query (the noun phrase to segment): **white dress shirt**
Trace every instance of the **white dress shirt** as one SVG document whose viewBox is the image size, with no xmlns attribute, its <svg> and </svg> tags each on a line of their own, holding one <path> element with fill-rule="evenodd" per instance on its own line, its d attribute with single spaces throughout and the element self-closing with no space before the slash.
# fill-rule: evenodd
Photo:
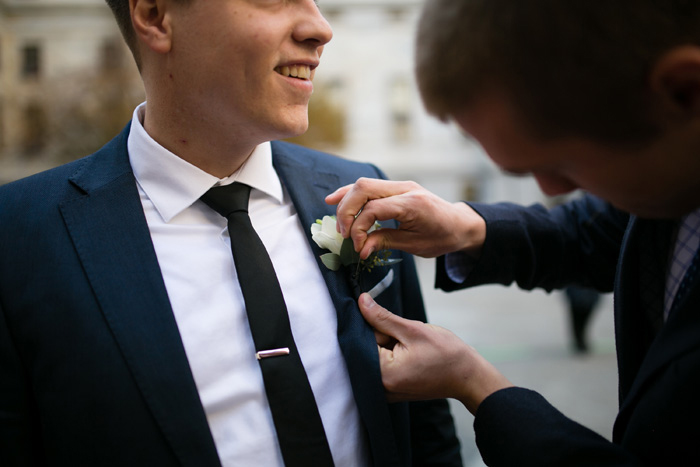
<svg viewBox="0 0 700 467">
<path fill-rule="evenodd" d="M 298 216 L 273 167 L 270 143 L 258 146 L 241 169 L 226 179 L 219 179 L 190 164 L 162 147 L 147 134 L 142 125 L 146 109 L 145 103 L 135 109 L 128 141 L 129 158 L 137 181 L 142 204 L 168 294 L 189 362 L 220 458 L 224 466 L 284 466 L 264 388 L 231 251 L 226 220 L 198 199 L 213 185 L 241 182 L 252 186 L 249 209 L 252 223 L 269 253 L 287 304 L 292 332 L 316 400 L 335 463 L 339 466 L 368 465 L 368 449 L 351 388 L 346 366 L 337 341 L 337 317 L 331 298 L 308 243 Z"/>
</svg>

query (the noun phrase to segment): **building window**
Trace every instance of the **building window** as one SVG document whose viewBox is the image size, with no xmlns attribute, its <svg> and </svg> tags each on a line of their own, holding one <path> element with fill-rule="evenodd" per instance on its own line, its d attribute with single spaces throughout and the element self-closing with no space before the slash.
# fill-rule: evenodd
<svg viewBox="0 0 700 467">
<path fill-rule="evenodd" d="M 392 121 L 392 131 L 395 142 L 406 142 L 410 140 L 411 120 L 410 116 L 411 102 L 411 95 L 410 84 L 407 78 L 402 76 L 395 79 L 390 83 L 389 101 Z"/>
<path fill-rule="evenodd" d="M 409 10 L 407 6 L 402 5 L 400 6 L 390 6 L 386 8 L 386 13 L 391 21 L 397 23 L 401 23 L 405 22 L 409 14 Z"/>
<path fill-rule="evenodd" d="M 37 156 L 46 146 L 48 135 L 48 122 L 46 113 L 43 107 L 39 103 L 34 103 L 27 106 L 24 110 L 24 117 L 23 121 L 24 131 L 22 145 L 24 153 L 29 156 Z"/>
<path fill-rule="evenodd" d="M 331 24 L 340 20 L 343 13 L 343 8 L 336 6 L 330 6 L 322 2 L 319 6 L 321 12 L 324 18 Z"/>
<path fill-rule="evenodd" d="M 287 140 L 295 143 L 322 150 L 335 150 L 345 144 L 346 138 L 346 110 L 347 106 L 343 105 L 344 99 L 344 86 L 342 81 L 333 79 L 325 82 L 318 80 L 314 82 L 314 93 L 309 103 L 308 109 L 309 125 L 308 129 L 304 134 Z"/>
<path fill-rule="evenodd" d="M 27 45 L 22 50 L 22 77 L 26 79 L 29 78 L 37 78 L 40 73 L 40 55 L 41 55 L 39 46 L 35 45 Z"/>
<path fill-rule="evenodd" d="M 475 202 L 482 201 L 481 193 L 482 191 L 481 180 L 473 178 L 469 178 L 464 180 L 462 188 L 462 195 L 460 199 L 464 201 L 473 201 Z"/>
<path fill-rule="evenodd" d="M 117 70 L 122 67 L 123 57 L 123 50 L 120 39 L 116 38 L 111 38 L 106 40 L 102 43 L 100 57 L 100 62 L 101 71 L 108 72 Z"/>
<path fill-rule="evenodd" d="M 4 107 L 2 99 L 0 99 L 0 158 L 5 145 L 5 138 L 4 117 Z"/>
</svg>

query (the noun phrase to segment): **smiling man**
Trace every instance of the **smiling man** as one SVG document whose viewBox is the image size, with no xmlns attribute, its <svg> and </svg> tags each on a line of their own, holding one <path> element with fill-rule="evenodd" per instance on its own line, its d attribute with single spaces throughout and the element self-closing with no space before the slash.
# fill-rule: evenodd
<svg viewBox="0 0 700 467">
<path fill-rule="evenodd" d="M 330 271 L 318 259 L 324 252 L 311 241 L 310 225 L 334 210 L 323 202 L 325 194 L 360 177 L 383 177 L 378 169 L 273 140 L 302 134 L 308 127 L 307 106 L 324 46 L 333 32 L 312 0 L 108 0 L 139 67 L 147 97 L 123 132 L 96 153 L 67 165 L 0 188 L 0 444 L 0 465 L 115 466 L 328 466 L 461 465 L 459 446 L 446 400 L 388 405 L 383 389 L 372 329 L 361 318 L 347 270 Z M 412 319 L 426 320 L 412 257 L 396 252 L 403 262 L 374 269 L 362 278 L 368 290 L 381 283 L 378 301 Z"/>
</svg>

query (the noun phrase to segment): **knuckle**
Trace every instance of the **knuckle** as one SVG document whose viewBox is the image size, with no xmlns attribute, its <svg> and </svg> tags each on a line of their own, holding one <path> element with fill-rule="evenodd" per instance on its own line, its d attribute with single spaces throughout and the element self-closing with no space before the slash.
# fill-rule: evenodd
<svg viewBox="0 0 700 467">
<path fill-rule="evenodd" d="M 423 188 L 417 182 L 413 181 L 409 181 L 408 184 L 409 187 L 411 191 L 417 190 L 421 190 Z"/>
<path fill-rule="evenodd" d="M 375 250 L 378 251 L 383 250 L 390 249 L 392 245 L 390 239 L 386 233 L 382 234 L 381 232 L 372 233 L 376 239 L 376 246 Z"/>
<path fill-rule="evenodd" d="M 361 230 L 356 230 L 351 232 L 351 237 L 356 247 L 362 246 L 367 239 L 367 233 Z"/>
<path fill-rule="evenodd" d="M 369 184 L 371 180 L 365 177 L 360 177 L 355 183 L 355 187 L 362 189 L 366 188 Z"/>
<path fill-rule="evenodd" d="M 384 386 L 385 390 L 391 393 L 395 392 L 398 388 L 398 384 L 396 380 L 392 376 L 386 375 L 386 372 L 385 374 L 382 378 L 382 382 Z"/>
<path fill-rule="evenodd" d="M 414 202 L 417 202 L 421 204 L 428 204 L 430 200 L 429 201 L 429 196 L 427 192 L 421 191 L 417 191 L 412 193 L 412 197 Z"/>
<path fill-rule="evenodd" d="M 370 214 L 376 209 L 377 205 L 377 200 L 371 199 L 367 201 L 363 207 L 362 211 L 367 214 Z"/>
<path fill-rule="evenodd" d="M 426 329 L 426 323 L 419 321 L 413 320 L 409 320 L 406 324 L 406 335 L 411 338 L 417 338 L 423 335 Z"/>
<path fill-rule="evenodd" d="M 387 310 L 380 306 L 379 305 L 375 305 L 376 311 L 376 319 L 378 322 L 385 323 L 389 322 L 391 319 L 391 314 Z"/>
</svg>

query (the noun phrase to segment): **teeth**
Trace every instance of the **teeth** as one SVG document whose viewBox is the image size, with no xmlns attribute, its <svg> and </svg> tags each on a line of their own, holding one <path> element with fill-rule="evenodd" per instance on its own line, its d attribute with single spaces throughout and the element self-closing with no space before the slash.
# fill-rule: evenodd
<svg viewBox="0 0 700 467">
<path fill-rule="evenodd" d="M 311 70 L 309 66 L 303 65 L 294 65 L 290 66 L 275 67 L 275 71 L 284 76 L 294 77 L 301 79 L 309 79 L 311 74 Z"/>
</svg>

